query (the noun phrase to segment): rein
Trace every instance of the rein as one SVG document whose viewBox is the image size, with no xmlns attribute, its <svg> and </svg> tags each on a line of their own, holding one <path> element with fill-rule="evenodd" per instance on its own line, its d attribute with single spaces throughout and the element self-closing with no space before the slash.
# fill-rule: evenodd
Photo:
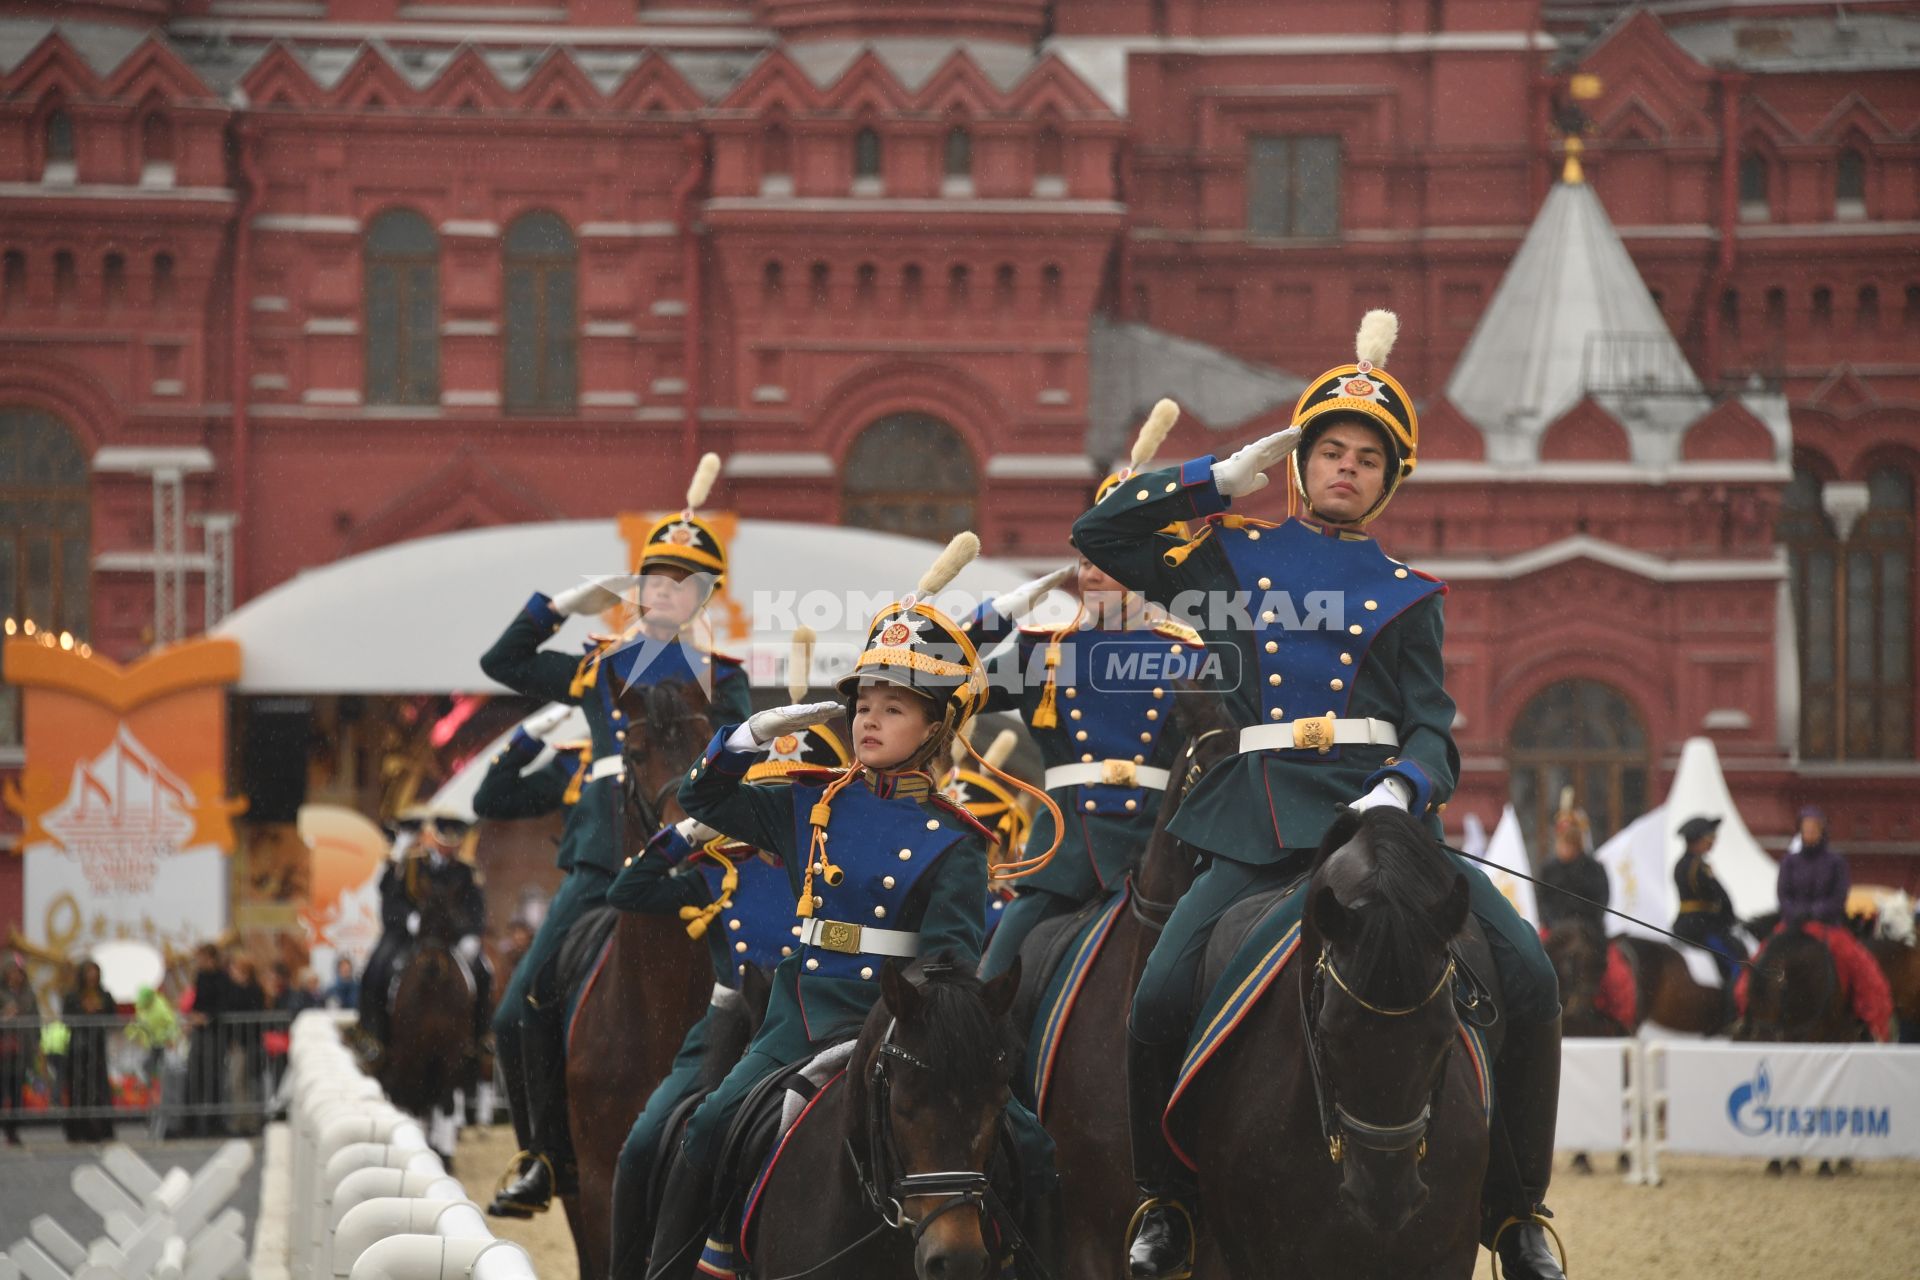
<svg viewBox="0 0 1920 1280">
<path fill-rule="evenodd" d="M 1022 1259 L 1022 1273 L 1045 1277 L 1042 1264 L 984 1171 L 958 1170 L 923 1172 L 906 1172 L 894 1135 L 890 1105 L 892 1063 L 919 1070 L 932 1070 L 931 1064 L 892 1041 L 898 1022 L 890 1020 L 868 1070 L 865 1124 L 867 1149 L 864 1160 L 850 1137 L 845 1146 L 867 1205 L 881 1218 L 881 1224 L 833 1257 L 837 1259 L 887 1229 L 910 1231 L 915 1246 L 935 1222 L 953 1211 L 970 1210 Z M 939 1198 L 933 1208 L 917 1217 L 908 1214 L 904 1203 L 915 1198 Z M 826 1265 L 822 1264 L 779 1280 L 799 1280 Z"/>
<path fill-rule="evenodd" d="M 1446 1080 L 1446 1060 L 1452 1054 L 1453 1040 L 1449 1039 L 1431 1098 L 1412 1119 L 1398 1124 L 1377 1124 L 1360 1119 L 1341 1104 L 1332 1086 L 1327 1082 L 1320 1058 L 1321 1046 L 1315 1030 L 1311 1007 L 1322 1000 L 1322 974 L 1363 1009 L 1376 1016 L 1394 1018 L 1416 1014 L 1447 989 L 1456 972 L 1458 963 L 1451 954 L 1437 982 L 1421 1000 L 1402 1008 L 1388 1008 L 1371 1003 L 1352 989 L 1340 974 L 1328 949 L 1323 946 L 1314 968 L 1314 976 L 1300 984 L 1300 1009 L 1303 1040 L 1321 1128 L 1332 1164 L 1341 1164 L 1347 1143 L 1373 1151 L 1396 1152 L 1415 1147 L 1417 1160 L 1424 1160 L 1427 1148 L 1426 1134 Z"/>
</svg>

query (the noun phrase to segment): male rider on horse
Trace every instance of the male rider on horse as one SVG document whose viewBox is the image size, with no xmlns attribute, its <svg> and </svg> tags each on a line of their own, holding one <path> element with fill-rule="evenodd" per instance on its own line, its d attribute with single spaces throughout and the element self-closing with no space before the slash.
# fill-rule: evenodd
<svg viewBox="0 0 1920 1280">
<path fill-rule="evenodd" d="M 1360 326 L 1358 360 L 1315 378 L 1296 406 L 1293 425 L 1220 461 L 1208 456 L 1129 479 L 1076 522 L 1073 543 L 1114 578 L 1200 627 L 1213 653 L 1236 664 L 1226 695 L 1241 726 L 1239 753 L 1208 772 L 1188 793 L 1169 831 L 1212 857 L 1170 916 L 1137 988 L 1129 1028 L 1129 1087 L 1135 1171 L 1145 1203 L 1129 1254 L 1132 1276 L 1163 1279 L 1183 1272 L 1193 1231 L 1161 1120 L 1190 1034 L 1195 981 L 1211 930 L 1229 907 L 1250 893 L 1294 882 L 1341 807 L 1394 805 L 1423 820 L 1436 837 L 1458 765 L 1442 657 L 1444 585 L 1388 558 L 1364 532 L 1416 464 L 1417 426 L 1412 400 L 1382 368 L 1397 325 L 1390 313 L 1375 311 Z M 1484 1240 L 1496 1245 L 1506 1275 L 1560 1277 L 1536 1218 L 1550 1177 L 1559 1067 L 1559 1007 L 1556 980 L 1536 934 L 1481 872 L 1457 858 L 1500 974 L 1508 1027 L 1493 1075 L 1520 1186 L 1488 1197 Z M 1224 513 L 1233 501 L 1267 485 L 1266 470 L 1285 462 L 1304 516 L 1276 524 Z M 1198 537 L 1184 543 L 1158 532 L 1174 520 L 1208 518 Z M 1281 910 L 1300 911 L 1298 894 Z"/>
<path fill-rule="evenodd" d="M 1738 963 L 1747 960 L 1746 949 L 1733 933 L 1737 920 L 1730 897 L 1713 872 L 1707 860 L 1716 840 L 1721 819 L 1695 815 L 1682 824 L 1677 832 L 1684 844 L 1683 855 L 1675 865 L 1674 877 L 1679 897 L 1679 911 L 1672 928 L 1676 936 L 1709 949 L 1721 972 L 1726 991 L 1732 993 Z"/>
<path fill-rule="evenodd" d="M 552 597 L 537 592 L 480 661 L 484 673 L 525 697 L 580 705 L 592 737 L 593 763 L 562 833 L 557 862 L 565 876 L 527 954 L 518 965 L 494 1017 L 496 1052 L 521 1150 L 513 1172 L 488 1209 L 497 1216 L 525 1216 L 546 1210 L 553 1195 L 571 1193 L 573 1178 L 564 1102 L 563 1000 L 553 993 L 536 1009 L 537 984 L 575 922 L 601 903 L 626 851 L 652 833 L 622 833 L 627 805 L 624 745 L 631 722 L 645 726 L 645 696 L 652 685 L 679 685 L 711 700 L 708 719 L 716 722 L 743 718 L 750 709 L 748 682 L 737 660 L 696 646 L 690 628 L 726 572 L 726 552 L 713 528 L 695 513 L 718 470 L 718 458 L 705 455 L 683 511 L 657 521 L 645 539 L 639 574 L 586 582 Z M 600 615 L 637 596 L 639 621 L 621 637 L 591 641 L 581 657 L 542 647 L 571 615 Z"/>
<path fill-rule="evenodd" d="M 800 948 L 777 967 L 765 1021 L 739 1063 L 691 1116 L 662 1201 L 649 1276 L 690 1276 L 706 1237 L 712 1180 L 729 1123 L 750 1090 L 764 1078 L 857 1031 L 880 996 L 880 973 L 887 961 L 943 958 L 968 968 L 978 965 L 991 834 L 938 791 L 931 771 L 944 767 L 950 742 L 976 711 L 986 688 L 977 652 L 958 624 L 928 602 L 977 551 L 977 539 L 962 534 L 908 596 L 879 611 L 852 672 L 837 684 L 846 700 L 768 710 L 721 729 L 681 786 L 680 801 L 690 815 L 739 841 L 782 858 L 794 897 Z M 789 786 L 747 783 L 749 768 L 781 737 L 845 711 L 856 765 L 844 770 L 795 773 Z M 1021 1129 L 1017 1105 L 1009 1107 L 1025 1155 L 1048 1166 L 1030 1186 L 1053 1180 L 1047 1142 L 1030 1117 Z"/>
<path fill-rule="evenodd" d="M 485 926 L 485 904 L 476 869 L 456 856 L 470 826 L 464 819 L 422 806 L 404 813 L 395 823 L 398 856 L 387 863 L 379 886 L 383 932 L 365 966 L 359 992 L 360 1026 L 384 1049 L 389 1037 L 388 1013 L 395 968 L 412 946 L 422 910 L 431 900 L 449 907 L 458 937 L 453 947 L 474 978 L 476 993 L 474 1037 L 477 1047 L 485 1038 L 492 975 L 483 954 L 480 936 Z"/>
</svg>

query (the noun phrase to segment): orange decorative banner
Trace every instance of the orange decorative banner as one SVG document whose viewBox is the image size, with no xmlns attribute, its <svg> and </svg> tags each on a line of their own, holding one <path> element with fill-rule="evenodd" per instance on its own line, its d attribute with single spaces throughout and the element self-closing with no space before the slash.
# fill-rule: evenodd
<svg viewBox="0 0 1920 1280">
<path fill-rule="evenodd" d="M 4 678 L 24 690 L 25 766 L 18 785 L 7 784 L 3 800 L 23 821 L 25 935 L 28 941 L 70 955 L 108 938 L 133 938 L 180 947 L 220 934 L 227 925 L 227 857 L 236 845 L 233 819 L 245 806 L 225 793 L 226 688 L 239 678 L 242 654 L 233 641 L 206 639 L 171 647 L 124 668 L 107 659 L 54 645 L 45 636 L 8 638 L 4 650 Z"/>
</svg>

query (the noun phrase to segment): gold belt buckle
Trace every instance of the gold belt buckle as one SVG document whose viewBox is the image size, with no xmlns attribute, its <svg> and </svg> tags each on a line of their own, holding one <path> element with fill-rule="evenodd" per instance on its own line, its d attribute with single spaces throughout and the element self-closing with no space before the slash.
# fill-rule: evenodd
<svg viewBox="0 0 1920 1280">
<path fill-rule="evenodd" d="M 1321 717 L 1293 721 L 1294 748 L 1299 749 L 1312 749 L 1322 754 L 1328 754 L 1335 741 L 1335 717 L 1330 714 Z"/>
<path fill-rule="evenodd" d="M 1102 763 L 1102 772 L 1101 781 L 1103 785 L 1130 787 L 1136 786 L 1136 766 L 1134 761 L 1122 759 L 1104 759 Z"/>
<path fill-rule="evenodd" d="M 859 954 L 862 931 L 861 925 L 823 919 L 816 937 L 816 944 L 824 949 L 845 954 Z"/>
</svg>

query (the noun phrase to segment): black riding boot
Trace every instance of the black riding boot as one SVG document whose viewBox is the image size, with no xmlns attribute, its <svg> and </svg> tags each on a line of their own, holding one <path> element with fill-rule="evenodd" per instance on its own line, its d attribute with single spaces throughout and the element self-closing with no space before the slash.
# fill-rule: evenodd
<svg viewBox="0 0 1920 1280">
<path fill-rule="evenodd" d="M 1020 1280 L 1057 1280 L 1065 1275 L 1065 1250 L 1062 1232 L 1064 1216 L 1061 1192 L 1057 1184 L 1051 1192 L 1030 1198 L 1023 1206 L 1021 1229 L 1031 1256 L 1017 1260 L 1016 1273 Z"/>
<path fill-rule="evenodd" d="M 1131 1280 L 1178 1280 L 1191 1274 L 1194 1239 L 1190 1209 L 1198 1191 L 1165 1140 L 1161 1122 L 1184 1054 L 1184 1044 L 1178 1038 L 1163 1044 L 1149 1044 L 1128 1033 L 1128 1089 L 1133 1168 L 1142 1203 L 1128 1247 L 1128 1267 Z"/>
<path fill-rule="evenodd" d="M 552 1100 L 565 1067 L 550 1023 L 538 1009 L 523 1024 L 521 1038 L 521 1085 L 524 1091 L 528 1124 L 528 1146 L 517 1157 L 520 1171 L 497 1192 L 487 1211 L 491 1216 L 525 1218 L 547 1210 L 554 1195 L 569 1192 L 569 1168 L 557 1167 L 570 1149 L 563 1132 L 555 1133 L 555 1122 L 563 1129 L 566 1122 L 564 1100 L 556 1107 Z"/>
<path fill-rule="evenodd" d="M 1560 1020 L 1539 1025 L 1509 1024 L 1506 1040 L 1493 1068 L 1497 1102 L 1518 1186 L 1505 1185 L 1511 1178 L 1492 1179 L 1482 1202 L 1489 1242 L 1498 1254 L 1501 1273 L 1516 1280 L 1565 1280 L 1565 1273 L 1549 1246 L 1546 1230 L 1535 1215 L 1545 1216 L 1544 1198 L 1551 1178 L 1560 1071 Z"/>
<path fill-rule="evenodd" d="M 675 1156 L 661 1200 L 645 1280 L 687 1280 L 695 1274 L 711 1225 L 712 1211 L 709 1175 Z"/>
<path fill-rule="evenodd" d="M 611 1194 L 612 1206 L 608 1280 L 645 1280 L 648 1256 L 655 1225 L 647 1203 L 647 1178 L 631 1176 L 624 1168 L 616 1171 Z"/>
</svg>

